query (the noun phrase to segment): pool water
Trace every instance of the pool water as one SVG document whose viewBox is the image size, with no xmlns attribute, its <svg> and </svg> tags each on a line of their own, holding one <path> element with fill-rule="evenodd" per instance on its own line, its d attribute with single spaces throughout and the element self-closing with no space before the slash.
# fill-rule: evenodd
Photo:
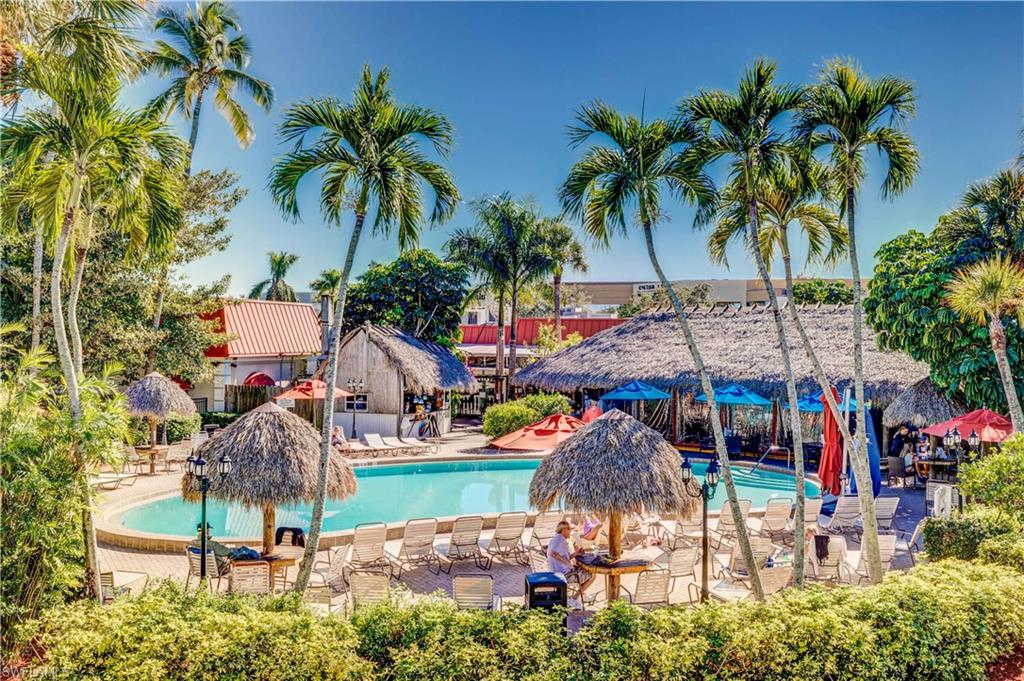
<svg viewBox="0 0 1024 681">
<path fill-rule="evenodd" d="M 529 485 L 540 459 L 441 462 L 355 467 L 359 488 L 355 496 L 343 501 L 327 501 L 322 529 L 326 532 L 350 529 L 361 523 L 381 521 L 394 522 L 413 518 L 451 516 L 531 509 L 528 500 Z M 177 496 L 151 502 L 129 509 L 122 514 L 119 522 L 129 529 L 157 534 L 192 535 L 199 521 L 200 507 Z M 794 479 L 790 474 L 734 468 L 734 476 L 740 498 L 751 499 L 753 507 L 762 507 L 771 497 L 794 496 Z M 208 520 L 217 536 L 261 536 L 262 512 L 257 508 L 247 509 L 210 498 L 207 508 Z M 277 526 L 308 528 L 311 515 L 310 503 L 278 507 Z M 714 509 L 720 508 L 726 495 L 720 483 L 718 493 L 709 505 Z M 819 497 L 819 488 L 808 481 L 805 486 L 807 497 Z M 694 463 L 694 476 L 702 476 L 706 467 L 701 463 Z"/>
</svg>

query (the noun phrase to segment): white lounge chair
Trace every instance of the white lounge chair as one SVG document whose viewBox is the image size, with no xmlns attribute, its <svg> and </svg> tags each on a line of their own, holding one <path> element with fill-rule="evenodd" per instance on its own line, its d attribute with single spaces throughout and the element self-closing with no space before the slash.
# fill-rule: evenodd
<svg viewBox="0 0 1024 681">
<path fill-rule="evenodd" d="M 721 508 L 717 522 L 715 526 L 709 531 L 716 537 L 716 544 L 720 546 L 729 539 L 736 535 L 736 528 L 730 500 L 726 500 Z M 751 501 L 747 499 L 739 499 L 737 503 L 738 507 L 745 522 L 748 517 L 751 504 Z"/>
<path fill-rule="evenodd" d="M 239 594 L 269 594 L 271 590 L 271 574 L 270 563 L 266 561 L 255 561 L 234 565 L 229 575 L 229 592 Z"/>
<path fill-rule="evenodd" d="M 819 520 L 821 513 L 821 509 L 823 501 L 821 497 L 815 498 L 805 498 L 804 511 L 804 519 L 805 527 L 820 527 Z"/>
<path fill-rule="evenodd" d="M 350 595 L 353 607 L 376 604 L 388 601 L 390 594 L 390 584 L 388 576 L 378 573 L 370 573 L 359 571 L 353 571 L 350 575 Z"/>
<path fill-rule="evenodd" d="M 546 550 L 548 542 L 555 536 L 558 523 L 564 519 L 565 515 L 563 511 L 559 510 L 538 513 L 535 518 L 531 535 L 530 543 L 531 547 L 536 547 L 542 551 Z"/>
<path fill-rule="evenodd" d="M 384 442 L 379 434 L 375 433 L 363 433 L 360 437 L 360 441 L 368 447 L 379 452 L 389 452 L 396 457 L 404 447 L 399 448 L 388 445 Z"/>
<path fill-rule="evenodd" d="M 434 546 L 438 521 L 434 518 L 412 519 L 406 522 L 401 546 L 397 555 L 389 557 L 397 567 L 396 579 L 400 579 L 404 568 L 415 565 L 425 565 L 429 570 L 433 564 L 436 568 L 435 574 L 440 574 L 441 568 L 441 560 Z"/>
<path fill-rule="evenodd" d="M 896 542 L 897 538 L 895 534 L 879 534 L 878 537 L 880 554 L 883 574 L 891 569 L 892 562 L 896 548 Z M 865 557 L 866 553 L 862 546 L 856 566 L 852 571 L 850 575 L 851 584 L 856 577 L 857 584 L 869 579 L 869 573 Z"/>
<path fill-rule="evenodd" d="M 665 606 L 669 606 L 670 585 L 672 581 L 671 575 L 667 570 L 655 569 L 649 569 L 639 573 L 637 577 L 637 583 L 632 593 L 626 587 L 621 587 L 626 594 L 630 603 L 641 608 L 649 608 Z"/>
<path fill-rule="evenodd" d="M 773 540 L 783 538 L 790 530 L 790 518 L 793 512 L 793 504 L 790 498 L 774 498 L 768 500 L 757 531 L 760 534 Z"/>
<path fill-rule="evenodd" d="M 365 523 L 357 525 L 354 529 L 352 544 L 348 547 L 348 551 L 345 559 L 345 567 L 348 572 L 359 570 L 367 572 L 378 572 L 389 577 L 393 577 L 392 565 L 385 551 L 385 546 L 387 535 L 387 526 L 383 523 Z M 344 571 L 343 573 L 345 583 L 349 581 Z"/>
<path fill-rule="evenodd" d="M 948 489 L 950 493 L 949 498 L 949 509 L 951 510 L 959 506 L 959 494 L 958 487 L 953 483 L 931 480 L 927 480 L 925 488 L 925 500 L 926 516 L 937 515 L 935 507 L 935 498 L 936 492 L 940 489 Z"/>
<path fill-rule="evenodd" d="M 858 496 L 854 495 L 845 495 L 837 498 L 833 514 L 824 529 L 833 533 L 842 533 L 856 531 L 857 527 L 857 522 L 860 517 L 860 504 Z"/>
<path fill-rule="evenodd" d="M 675 520 L 660 520 L 654 525 L 655 536 L 663 541 L 663 547 L 670 550 L 674 550 L 683 546 L 693 545 L 700 541 L 702 534 L 702 518 L 694 512 L 691 517 L 677 516 Z"/>
<path fill-rule="evenodd" d="M 344 603 L 338 601 L 333 592 L 332 587 L 328 584 L 309 584 L 302 595 L 307 605 L 313 610 L 322 614 L 330 615 L 339 610 L 343 609 Z"/>
<path fill-rule="evenodd" d="M 895 497 L 877 497 L 875 500 L 875 512 L 877 527 L 879 531 L 886 531 L 891 530 L 899 503 L 901 498 Z M 863 532 L 862 522 L 858 529 Z"/>
<path fill-rule="evenodd" d="M 480 544 L 480 537 L 483 525 L 483 516 L 460 516 L 454 522 L 449 541 L 438 548 L 439 553 L 448 559 L 449 565 L 447 572 L 451 571 L 452 564 L 456 561 L 473 559 L 478 568 L 486 570 L 491 568 L 491 559 L 485 554 Z"/>
<path fill-rule="evenodd" d="M 761 569 L 758 574 L 761 584 L 763 593 L 767 596 L 778 592 L 787 587 L 791 583 L 793 576 L 793 568 L 788 566 L 779 566 L 775 567 Z"/>
<path fill-rule="evenodd" d="M 137 479 L 137 474 L 130 473 L 100 472 L 90 477 L 89 483 L 92 488 L 109 491 L 116 489 L 121 486 L 130 486 L 134 484 Z"/>
<path fill-rule="evenodd" d="M 718 563 L 717 576 L 723 576 L 733 581 L 749 579 L 749 570 L 745 561 L 738 541 L 733 544 L 728 558 L 723 558 L 716 553 L 713 560 Z M 758 569 L 762 568 L 768 557 L 772 555 L 773 549 L 770 539 L 759 536 L 750 536 L 749 539 L 752 553 Z"/>
<path fill-rule="evenodd" d="M 819 563 L 814 550 L 808 551 L 805 560 L 811 567 L 810 572 L 805 571 L 812 579 L 823 582 L 838 583 L 845 580 L 848 572 L 846 565 L 847 559 L 847 539 L 843 536 L 828 536 L 828 556 Z"/>
<path fill-rule="evenodd" d="M 119 571 L 117 574 L 128 577 L 121 582 L 121 584 L 117 584 L 115 572 L 100 572 L 101 599 L 103 604 L 111 603 L 116 597 L 129 594 L 131 591 L 131 584 L 142 581 L 142 589 L 144 589 L 148 583 L 148 575 L 145 573 Z"/>
<path fill-rule="evenodd" d="M 518 564 L 527 565 L 526 547 L 523 543 L 522 539 L 528 515 L 524 512 L 505 512 L 498 515 L 494 532 L 486 550 L 493 557 L 513 558 Z"/>
<path fill-rule="evenodd" d="M 493 577 L 489 575 L 469 574 L 460 574 L 452 577 L 452 587 L 453 597 L 459 609 L 499 610 L 501 606 L 501 599 L 493 593 Z"/>
<path fill-rule="evenodd" d="M 680 546 L 669 552 L 668 566 L 668 570 L 671 581 L 671 590 L 674 590 L 678 579 L 682 577 L 687 577 L 696 578 L 696 567 L 699 554 L 699 550 L 693 546 Z"/>
<path fill-rule="evenodd" d="M 908 537 L 907 533 L 899 533 L 904 539 L 904 547 L 910 559 L 912 565 L 916 565 L 915 553 L 921 551 L 920 542 L 923 532 L 923 528 L 928 519 L 926 518 L 920 520 Z"/>
<path fill-rule="evenodd" d="M 411 445 L 397 438 L 389 437 L 381 437 L 381 441 L 387 446 L 397 449 L 401 453 L 412 454 L 421 451 L 421 448 L 415 445 Z"/>
</svg>

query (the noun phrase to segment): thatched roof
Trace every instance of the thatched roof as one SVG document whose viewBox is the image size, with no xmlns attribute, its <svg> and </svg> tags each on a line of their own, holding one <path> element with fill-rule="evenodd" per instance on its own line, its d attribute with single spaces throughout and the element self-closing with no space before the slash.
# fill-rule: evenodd
<svg viewBox="0 0 1024 681">
<path fill-rule="evenodd" d="M 955 398 L 951 399 L 944 396 L 936 385 L 927 377 L 915 383 L 895 398 L 883 412 L 882 423 L 888 427 L 894 427 L 908 422 L 919 427 L 948 420 L 968 412 L 966 404 Z"/>
<path fill-rule="evenodd" d="M 173 381 L 156 372 L 152 372 L 131 384 L 125 390 L 129 411 L 134 415 L 151 417 L 162 419 L 171 414 L 189 415 L 196 412 L 196 407 L 192 399 Z"/>
<path fill-rule="evenodd" d="M 478 392 L 479 385 L 469 369 L 447 348 L 439 344 L 422 340 L 396 328 L 367 324 L 351 331 L 342 341 L 342 348 L 361 334 L 366 334 L 371 342 L 380 348 L 402 372 L 407 390 L 427 394 L 436 390 L 453 390 L 469 393 Z"/>
<path fill-rule="evenodd" d="M 691 514 L 696 502 L 687 493 L 682 479 L 680 454 L 667 443 L 661 434 L 619 410 L 611 410 L 578 430 L 573 436 L 559 444 L 541 463 L 532 478 L 529 495 L 531 504 L 543 511 L 562 502 L 568 510 L 601 513 L 636 513 L 642 506 L 647 510 L 673 515 L 677 513 Z"/>
<path fill-rule="evenodd" d="M 220 487 L 210 492 L 211 496 L 249 506 L 277 505 L 313 501 L 316 492 L 320 455 L 320 434 L 304 419 L 272 403 L 267 403 L 247 413 L 197 448 L 195 454 L 213 465 L 225 452 L 233 463 L 232 470 Z M 334 499 L 342 499 L 355 493 L 356 487 L 354 474 L 344 457 L 332 449 L 328 472 L 327 497 Z M 182 480 L 183 493 L 189 498 L 193 497 L 191 474 L 185 473 Z"/>
<path fill-rule="evenodd" d="M 550 390 L 567 391 L 583 388 L 611 388 L 632 380 L 640 380 L 663 389 L 679 388 L 683 392 L 701 392 L 685 340 L 674 312 L 661 310 L 638 315 L 625 323 L 599 333 L 574 346 L 555 353 L 518 371 L 514 380 L 520 385 L 531 385 Z M 767 397 L 784 397 L 785 380 L 771 311 L 764 305 L 741 307 L 690 308 L 688 318 L 714 385 L 737 382 Z M 831 382 L 844 386 L 853 382 L 852 306 L 802 306 L 800 316 Z M 872 330 L 864 326 L 864 366 L 868 396 L 883 403 L 928 374 L 928 367 L 903 353 L 879 351 Z M 801 392 L 820 389 L 788 313 L 784 314 L 794 367 Z"/>
</svg>

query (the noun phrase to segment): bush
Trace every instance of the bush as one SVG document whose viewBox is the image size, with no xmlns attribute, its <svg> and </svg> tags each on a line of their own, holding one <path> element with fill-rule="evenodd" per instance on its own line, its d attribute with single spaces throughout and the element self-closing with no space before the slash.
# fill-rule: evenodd
<svg viewBox="0 0 1024 681">
<path fill-rule="evenodd" d="M 961 492 L 975 501 L 1020 517 L 1024 516 L 1024 434 L 1015 434 L 1002 443 L 999 450 L 990 452 L 978 460 L 962 466 L 959 475 Z"/>
<path fill-rule="evenodd" d="M 1013 517 L 995 510 L 979 506 L 972 506 L 967 509 L 963 515 L 953 515 L 948 518 L 929 518 L 925 524 L 923 532 L 924 549 L 930 560 L 939 560 L 945 558 L 956 558 L 969 561 L 978 557 L 979 545 L 986 539 L 1020 531 L 1021 524 Z"/>
<path fill-rule="evenodd" d="M 988 538 L 982 541 L 978 547 L 979 558 L 984 562 L 1006 566 L 1024 573 L 1024 538 L 1018 533 L 1011 533 Z"/>
<path fill-rule="evenodd" d="M 223 428 L 229 425 L 243 415 L 238 413 L 216 412 L 205 412 L 200 415 L 203 427 L 208 424 L 214 424 Z"/>
<path fill-rule="evenodd" d="M 508 403 L 492 405 L 485 410 L 483 421 L 483 433 L 492 439 L 504 435 L 540 420 L 542 416 L 539 412 L 523 404 L 519 401 L 508 402 Z"/>
<path fill-rule="evenodd" d="M 534 410 L 540 414 L 541 418 L 560 413 L 567 414 L 571 412 L 571 406 L 568 398 L 561 394 L 536 393 L 524 397 L 514 403 L 520 403 Z"/>
<path fill-rule="evenodd" d="M 167 442 L 173 444 L 189 438 L 201 429 L 202 422 L 199 413 L 186 416 L 172 414 L 167 419 Z M 131 424 L 132 445 L 144 445 L 149 444 L 150 436 L 150 426 L 147 418 L 132 417 Z M 158 422 L 157 435 L 157 442 L 162 442 L 163 433 L 162 432 L 163 424 Z"/>
</svg>

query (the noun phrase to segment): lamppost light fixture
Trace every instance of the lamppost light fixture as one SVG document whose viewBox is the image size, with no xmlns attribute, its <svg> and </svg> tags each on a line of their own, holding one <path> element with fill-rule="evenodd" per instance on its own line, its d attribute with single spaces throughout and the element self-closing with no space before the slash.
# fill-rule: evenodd
<svg viewBox="0 0 1024 681">
<path fill-rule="evenodd" d="M 709 464 L 705 475 L 705 479 L 708 485 L 712 490 L 717 487 L 719 480 L 719 466 L 717 458 L 712 458 Z"/>
<path fill-rule="evenodd" d="M 232 469 L 233 462 L 225 452 L 218 460 L 218 474 L 222 477 L 229 475 Z"/>
<path fill-rule="evenodd" d="M 693 473 L 692 466 L 688 458 L 689 457 L 684 457 L 681 467 L 682 478 L 684 482 L 688 484 L 693 478 Z"/>
<path fill-rule="evenodd" d="M 980 444 L 980 438 L 976 430 L 972 430 L 968 438 L 968 444 L 971 449 L 974 450 L 978 448 Z"/>
<path fill-rule="evenodd" d="M 951 434 L 953 447 L 959 447 L 962 441 L 961 435 L 958 428 L 955 426 Z"/>
<path fill-rule="evenodd" d="M 948 427 L 943 437 L 943 443 L 946 448 L 952 448 L 953 444 L 952 443 L 952 436 L 951 432 Z"/>
<path fill-rule="evenodd" d="M 203 478 L 206 477 L 207 467 L 207 463 L 205 459 L 200 455 L 194 462 L 194 475 L 199 478 Z"/>
</svg>

